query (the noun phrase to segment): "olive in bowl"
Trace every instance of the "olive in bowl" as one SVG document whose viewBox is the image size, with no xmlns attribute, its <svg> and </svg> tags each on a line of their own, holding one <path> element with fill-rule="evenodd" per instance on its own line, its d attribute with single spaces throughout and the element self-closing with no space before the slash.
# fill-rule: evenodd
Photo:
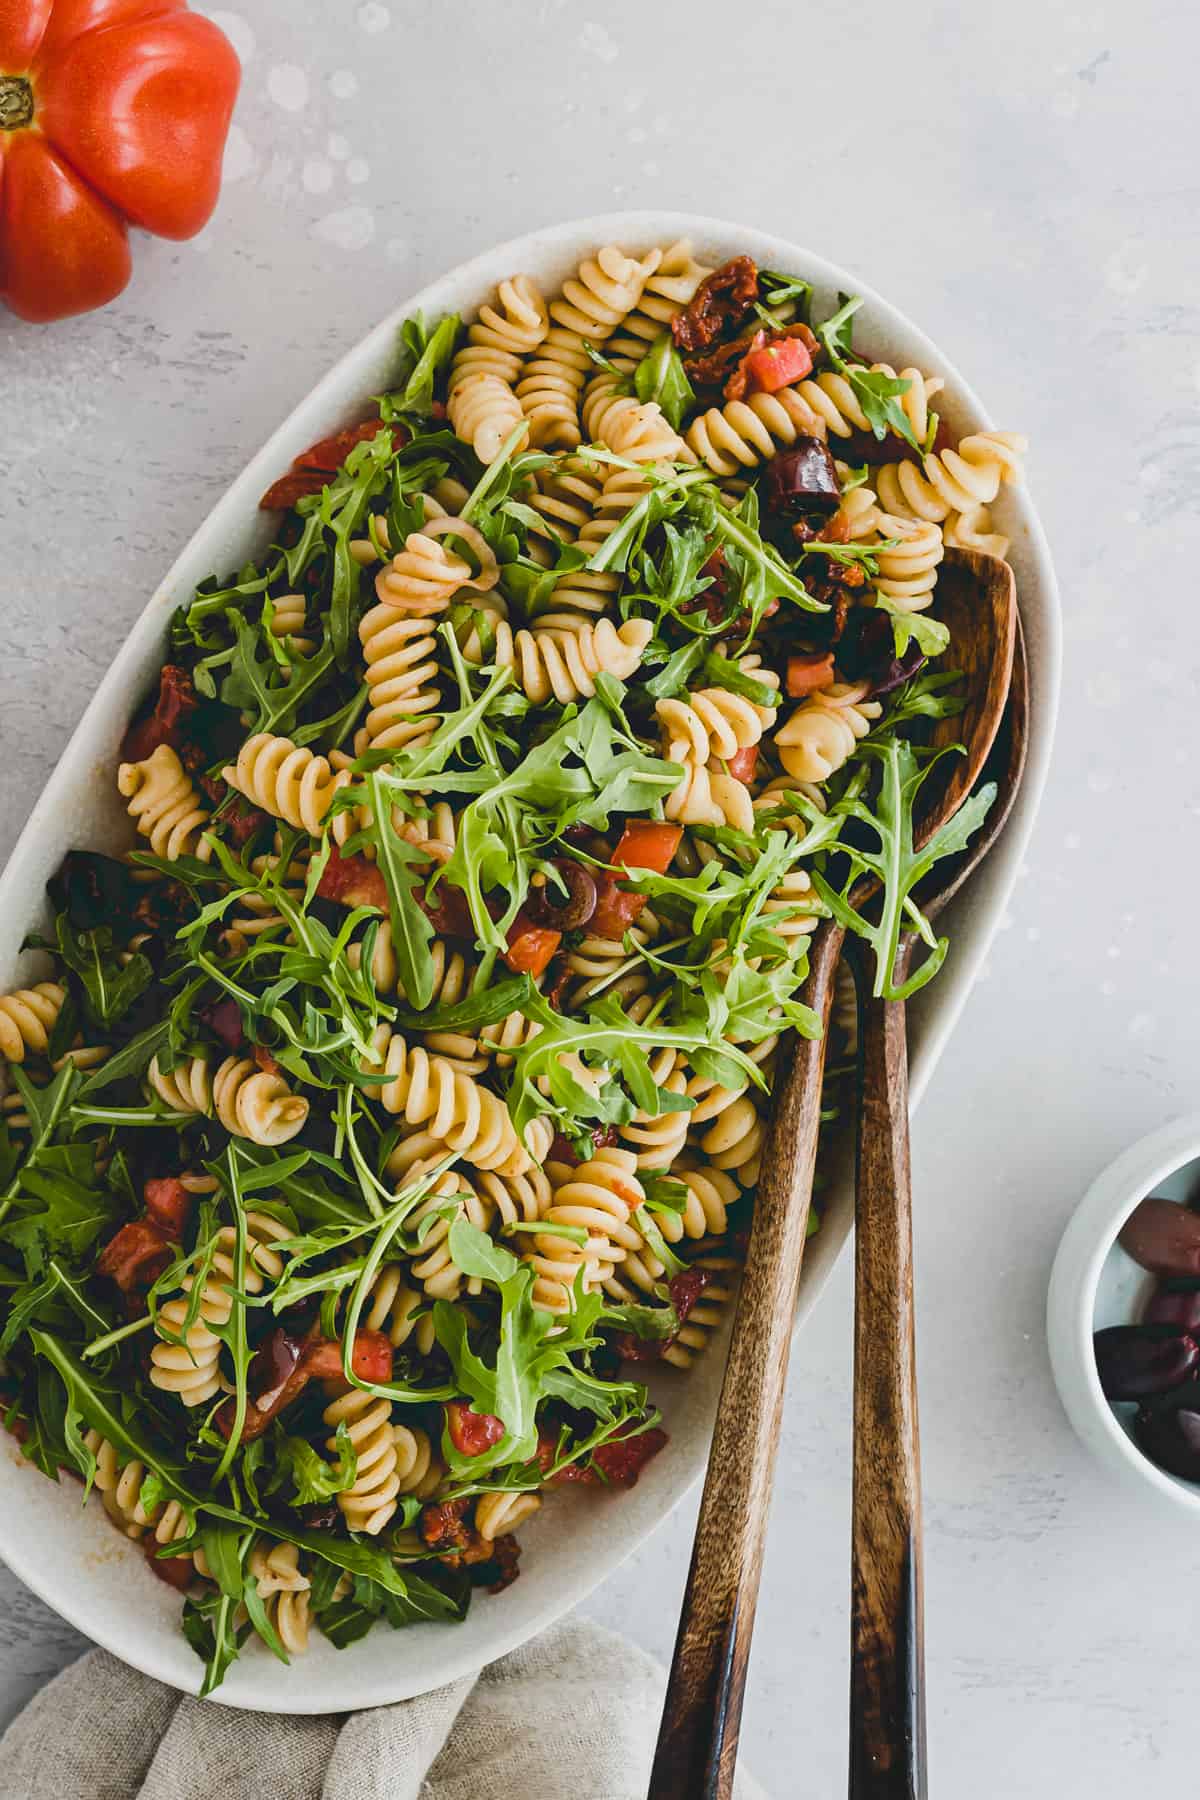
<svg viewBox="0 0 1200 1800">
<path fill-rule="evenodd" d="M 1047 1325 L 1052 1369 L 1065 1409 L 1081 1439 L 1109 1468 L 1171 1506 L 1200 1514 L 1200 1114 L 1169 1125 L 1132 1146 L 1095 1180 L 1066 1229 L 1056 1257 L 1048 1294 Z"/>
</svg>

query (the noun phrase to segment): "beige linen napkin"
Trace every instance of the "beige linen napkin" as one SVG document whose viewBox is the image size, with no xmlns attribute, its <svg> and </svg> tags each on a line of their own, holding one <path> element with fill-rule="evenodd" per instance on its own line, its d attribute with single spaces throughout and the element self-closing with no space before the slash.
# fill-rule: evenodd
<svg viewBox="0 0 1200 1800">
<path fill-rule="evenodd" d="M 644 1800 L 664 1683 L 663 1670 L 644 1652 L 586 1620 L 570 1619 L 479 1673 L 416 1699 L 354 1714 L 290 1717 L 243 1712 L 188 1698 L 97 1650 L 88 1652 L 35 1696 L 0 1740 L 0 1793 L 8 1800 L 523 1800 Z M 737 1800 L 765 1800 L 761 1789 L 743 1774 Z"/>
</svg>

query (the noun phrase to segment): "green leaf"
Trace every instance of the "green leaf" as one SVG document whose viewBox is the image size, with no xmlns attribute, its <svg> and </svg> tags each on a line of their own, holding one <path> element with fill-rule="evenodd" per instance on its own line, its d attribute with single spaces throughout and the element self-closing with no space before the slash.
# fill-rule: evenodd
<svg viewBox="0 0 1200 1800">
<path fill-rule="evenodd" d="M 419 1009 L 427 1007 L 432 999 L 435 975 L 430 946 L 434 935 L 431 923 L 417 901 L 417 870 L 426 876 L 431 866 L 426 855 L 399 835 L 394 826 L 391 803 L 378 771 L 365 777 L 370 796 L 373 819 L 371 834 L 377 849 L 377 862 L 388 890 L 391 939 L 397 962 L 399 983 L 412 1005 Z"/>
<path fill-rule="evenodd" d="M 405 321 L 401 328 L 402 351 L 411 366 L 402 390 L 385 397 L 381 405 L 381 417 L 388 421 L 403 413 L 428 416 L 431 412 L 437 378 L 442 368 L 447 366 L 452 358 L 461 324 L 460 315 L 445 315 L 432 330 L 427 329 L 422 314 L 418 313 Z"/>
<path fill-rule="evenodd" d="M 115 947 L 111 927 L 100 927 L 84 931 L 74 931 L 66 912 L 56 917 L 56 930 L 59 952 L 63 961 L 80 979 L 93 1017 L 100 1026 L 109 1027 L 119 1020 L 152 980 L 153 972 L 148 959 L 139 952 L 125 953 L 127 959 L 123 964 Z"/>
<path fill-rule="evenodd" d="M 326 1502 L 353 1485 L 357 1472 L 357 1455 L 347 1427 L 343 1423 L 338 1425 L 336 1434 L 337 1454 L 334 1463 L 327 1462 L 306 1439 L 285 1435 L 276 1447 L 276 1462 L 271 1487 L 281 1489 L 285 1480 L 289 1480 L 293 1490 L 288 1497 L 288 1505 L 301 1506 Z"/>
<path fill-rule="evenodd" d="M 119 1048 L 102 1064 L 88 1074 L 79 1089 L 79 1099 L 84 1099 L 121 1080 L 138 1077 L 145 1071 L 151 1059 L 165 1049 L 170 1035 L 169 1020 L 162 1019 Z"/>
<path fill-rule="evenodd" d="M 875 606 L 892 616 L 896 654 L 901 657 L 910 641 L 915 641 L 922 654 L 932 657 L 940 655 L 949 647 L 951 633 L 945 624 L 930 617 L 926 613 L 909 611 L 878 591 L 875 596 Z"/>
<path fill-rule="evenodd" d="M 674 430 L 678 431 L 687 412 L 695 403 L 696 397 L 669 329 L 655 339 L 634 372 L 634 385 L 638 399 L 644 403 L 657 403 Z"/>
</svg>

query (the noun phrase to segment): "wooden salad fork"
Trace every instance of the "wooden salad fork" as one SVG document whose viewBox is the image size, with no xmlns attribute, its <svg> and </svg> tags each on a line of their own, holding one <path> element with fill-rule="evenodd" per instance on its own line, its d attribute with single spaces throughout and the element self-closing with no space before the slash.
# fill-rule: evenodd
<svg viewBox="0 0 1200 1800">
<path fill-rule="evenodd" d="M 803 997 L 823 1027 L 817 1039 L 794 1039 L 775 1096 L 684 1600 L 649 1790 L 649 1800 L 729 1800 L 732 1785 L 800 1272 L 806 1238 L 820 1119 L 822 1078 L 834 976 L 846 933 L 835 919 L 823 919 L 814 936 Z M 967 751 L 936 790 L 927 783 L 928 807 L 920 821 L 925 841 L 951 817 L 976 782 L 997 734 L 1011 670 L 1016 614 L 1012 573 L 1006 565 L 975 552 L 948 551 L 939 586 L 939 612 L 950 627 L 955 652 L 967 675 L 966 707 L 952 722 Z M 859 881 L 851 901 L 859 909 L 872 897 L 874 882 Z"/>
<path fill-rule="evenodd" d="M 922 1800 L 926 1792 L 921 1500 L 915 1355 L 906 1019 L 904 1002 L 868 995 L 868 971 L 855 955 L 860 991 L 860 1102 L 858 1107 L 855 1266 L 854 1438 L 851 1595 L 850 1800 Z M 1027 747 L 1028 679 L 1023 643 L 1014 605 L 1015 643 L 1007 710 L 983 775 L 995 780 L 998 792 L 983 826 L 966 851 L 938 867 L 935 890 L 919 894 L 922 912 L 932 920 L 970 877 L 994 844 L 1008 818 L 1023 774 Z M 916 938 L 902 938 L 894 978 L 902 986 L 911 965 Z"/>
</svg>

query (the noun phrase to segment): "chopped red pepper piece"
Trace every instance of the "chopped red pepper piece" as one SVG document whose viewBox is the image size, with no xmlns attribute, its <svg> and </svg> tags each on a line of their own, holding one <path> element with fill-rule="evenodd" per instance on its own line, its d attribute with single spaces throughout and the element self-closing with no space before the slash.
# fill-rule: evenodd
<svg viewBox="0 0 1200 1800">
<path fill-rule="evenodd" d="M 769 339 L 766 344 L 752 349 L 745 358 L 745 366 L 751 391 L 771 393 L 807 376 L 813 367 L 812 355 L 805 341 L 800 336 L 782 336 Z"/>
<path fill-rule="evenodd" d="M 824 653 L 791 655 L 788 660 L 786 679 L 786 691 L 791 698 L 799 698 L 829 686 L 834 682 L 834 657 L 828 653 Z"/>
<path fill-rule="evenodd" d="M 318 896 L 351 908 L 358 906 L 373 906 L 386 913 L 389 909 L 386 883 L 379 867 L 360 854 L 343 855 L 333 848 L 316 889 Z"/>
<path fill-rule="evenodd" d="M 352 1372 L 361 1381 L 383 1383 L 391 1380 L 393 1355 L 392 1345 L 386 1333 L 361 1327 L 355 1334 L 351 1363 Z M 317 1338 L 310 1342 L 304 1352 L 302 1365 L 310 1379 L 339 1379 L 343 1373 L 343 1347 L 340 1341 Z"/>
<path fill-rule="evenodd" d="M 506 1429 L 502 1420 L 491 1414 L 475 1412 L 466 1402 L 447 1402 L 445 1409 L 447 1428 L 454 1447 L 463 1456 L 477 1456 L 502 1441 Z"/>
<path fill-rule="evenodd" d="M 504 960 L 515 973 L 527 973 L 535 977 L 544 973 L 557 950 L 562 938 L 562 932 L 532 924 L 522 909 L 517 915 L 507 933 L 508 948 L 504 953 Z"/>
<path fill-rule="evenodd" d="M 143 1195 L 147 1219 L 170 1240 L 177 1241 L 181 1238 L 189 1217 L 192 1203 L 192 1196 L 178 1177 L 149 1178 L 144 1182 Z"/>
<path fill-rule="evenodd" d="M 683 837 L 683 826 L 652 820 L 631 820 L 626 823 L 611 860 L 618 867 L 646 870 L 665 875 Z"/>
<path fill-rule="evenodd" d="M 749 783 L 753 777 L 755 772 L 759 749 L 758 744 L 738 749 L 725 765 L 730 775 L 744 783 Z"/>
<path fill-rule="evenodd" d="M 596 907 L 588 926 L 589 932 L 598 937 L 620 941 L 646 904 L 646 896 L 626 891 L 612 875 L 602 871 L 596 871 L 597 898 Z"/>
<path fill-rule="evenodd" d="M 125 1295 L 147 1290 L 171 1259 L 170 1239 L 160 1227 L 148 1219 L 139 1219 L 123 1225 L 101 1251 L 97 1261 L 98 1272 L 111 1279 Z"/>
</svg>

